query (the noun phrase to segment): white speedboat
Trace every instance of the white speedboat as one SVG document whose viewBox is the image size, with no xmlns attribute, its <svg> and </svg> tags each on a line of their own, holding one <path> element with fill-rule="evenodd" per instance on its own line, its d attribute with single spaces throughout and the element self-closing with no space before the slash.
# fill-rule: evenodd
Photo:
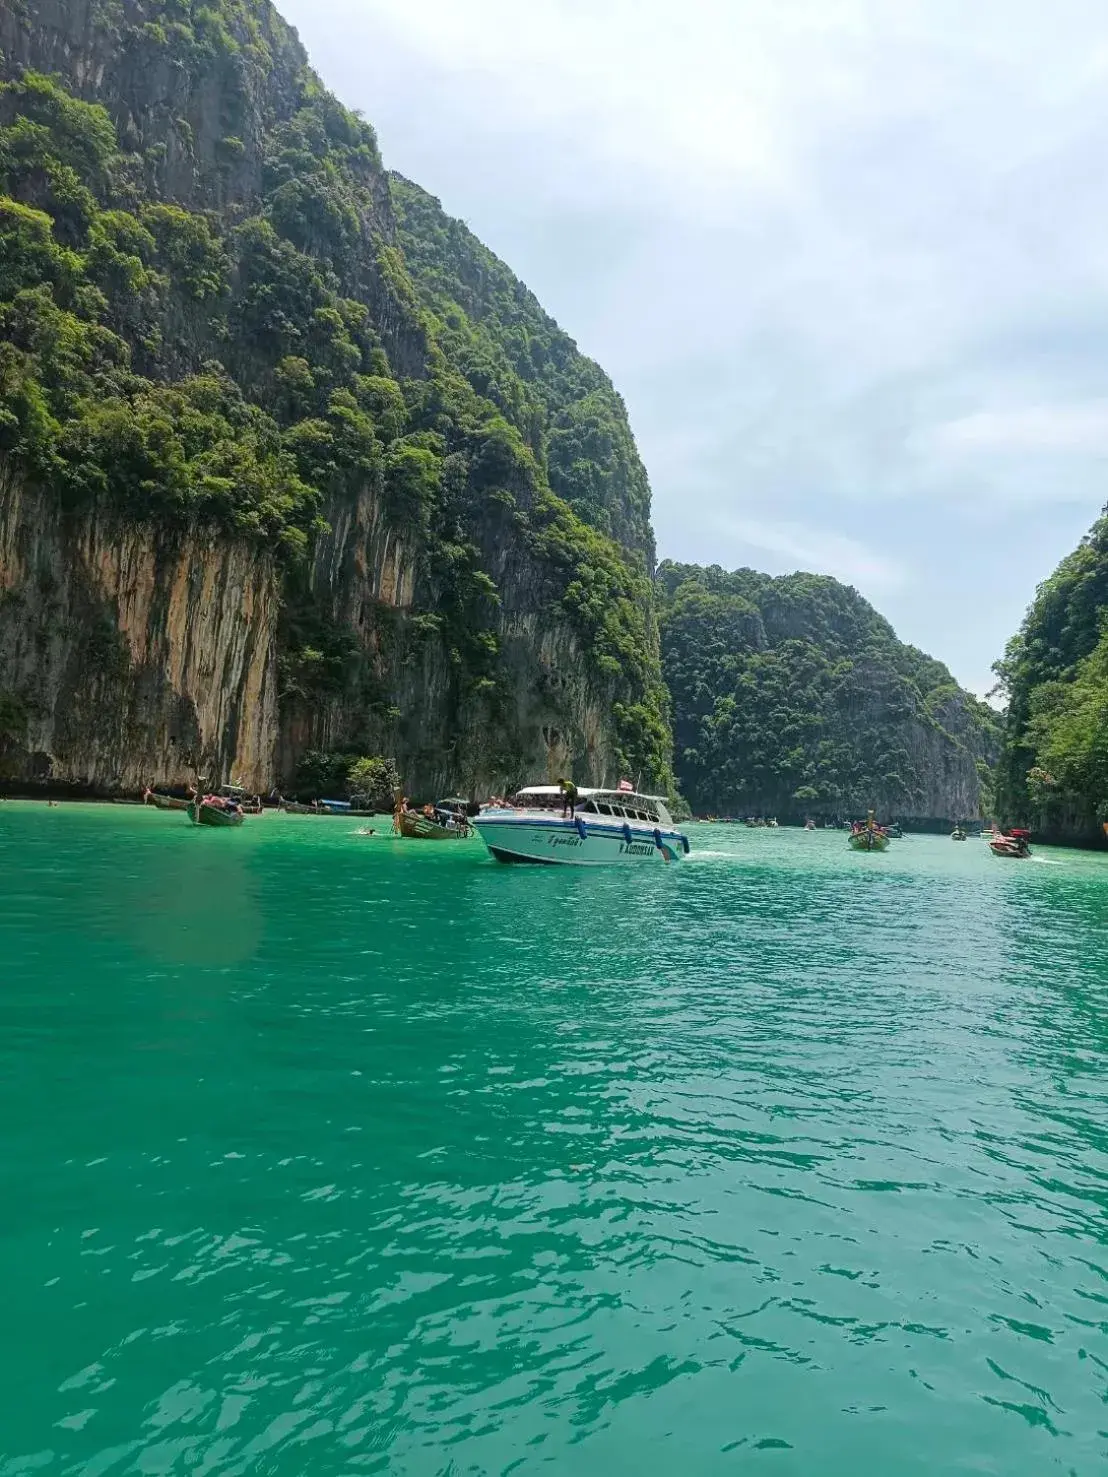
<svg viewBox="0 0 1108 1477">
<path fill-rule="evenodd" d="M 689 852 L 688 839 L 676 829 L 663 799 L 630 791 L 598 789 L 579 789 L 575 817 L 563 816 L 563 796 L 557 786 L 531 786 L 519 792 L 508 805 L 487 808 L 471 822 L 497 861 L 584 866 L 675 861 Z"/>
</svg>

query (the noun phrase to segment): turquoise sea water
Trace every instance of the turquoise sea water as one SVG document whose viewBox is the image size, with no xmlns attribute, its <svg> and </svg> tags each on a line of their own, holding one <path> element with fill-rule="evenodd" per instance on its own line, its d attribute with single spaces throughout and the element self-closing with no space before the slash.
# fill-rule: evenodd
<svg viewBox="0 0 1108 1477">
<path fill-rule="evenodd" d="M 689 862 L 628 873 L 499 868 L 480 848 L 354 836 L 354 822 L 266 815 L 235 832 L 197 831 L 176 815 L 126 808 L 0 804 L 0 1477 L 37 1473 L 402 1474 L 818 1474 L 822 1477 L 1103 1474 L 1108 1457 L 1108 858 L 1042 851 L 1033 863 L 998 862 L 977 843 L 910 836 L 882 857 L 855 856 L 840 834 L 692 826 Z"/>
</svg>

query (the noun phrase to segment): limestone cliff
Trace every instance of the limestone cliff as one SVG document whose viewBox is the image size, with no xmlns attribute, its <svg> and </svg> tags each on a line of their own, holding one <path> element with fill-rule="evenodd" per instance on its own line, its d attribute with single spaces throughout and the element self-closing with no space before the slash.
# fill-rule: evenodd
<svg viewBox="0 0 1108 1477">
<path fill-rule="evenodd" d="M 29 0 L 0 14 L 0 778 L 84 783 L 107 790 L 184 779 L 192 765 L 257 786 L 290 779 L 304 750 L 334 747 L 395 756 L 412 790 L 494 787 L 563 770 L 597 781 L 631 771 L 655 786 L 672 783 L 668 724 L 650 576 L 649 490 L 618 395 L 506 269 L 423 193 L 385 173 L 372 129 L 324 91 L 291 31 L 264 0 Z"/>
<path fill-rule="evenodd" d="M 260 789 L 272 776 L 277 712 L 275 645 L 279 600 L 274 564 L 252 549 L 194 532 L 171 536 L 100 514 L 68 519 L 47 493 L 30 493 L 9 477 L 0 481 L 0 670 L 9 705 L 0 739 L 0 774 L 25 781 L 48 780 L 101 790 L 137 790 L 152 778 L 171 783 L 190 781 L 196 770 L 241 776 L 243 783 Z"/>
</svg>

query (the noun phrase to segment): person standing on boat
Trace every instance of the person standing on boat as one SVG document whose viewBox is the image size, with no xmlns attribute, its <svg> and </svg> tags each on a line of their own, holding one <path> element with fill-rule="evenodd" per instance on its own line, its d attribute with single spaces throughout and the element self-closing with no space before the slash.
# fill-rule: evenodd
<svg viewBox="0 0 1108 1477">
<path fill-rule="evenodd" d="M 569 779 L 563 778 L 558 781 L 558 785 L 563 797 L 563 806 L 562 817 L 571 819 L 575 819 L 575 808 L 579 797 L 576 785 Z"/>
</svg>

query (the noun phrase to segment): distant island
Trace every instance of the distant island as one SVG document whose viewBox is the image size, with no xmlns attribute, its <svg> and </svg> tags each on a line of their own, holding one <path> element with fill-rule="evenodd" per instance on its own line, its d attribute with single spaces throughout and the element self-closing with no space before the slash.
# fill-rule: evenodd
<svg viewBox="0 0 1108 1477">
<path fill-rule="evenodd" d="M 749 570 L 727 571 L 663 562 L 658 574 L 664 672 L 675 704 L 676 776 L 693 810 L 722 814 L 828 819 L 863 815 L 872 806 L 884 817 L 910 821 L 977 818 L 989 804 L 990 767 L 999 748 L 999 719 L 987 706 L 959 687 L 943 664 L 898 641 L 890 625 L 856 591 L 829 577 L 804 574 L 775 578 Z"/>
</svg>

